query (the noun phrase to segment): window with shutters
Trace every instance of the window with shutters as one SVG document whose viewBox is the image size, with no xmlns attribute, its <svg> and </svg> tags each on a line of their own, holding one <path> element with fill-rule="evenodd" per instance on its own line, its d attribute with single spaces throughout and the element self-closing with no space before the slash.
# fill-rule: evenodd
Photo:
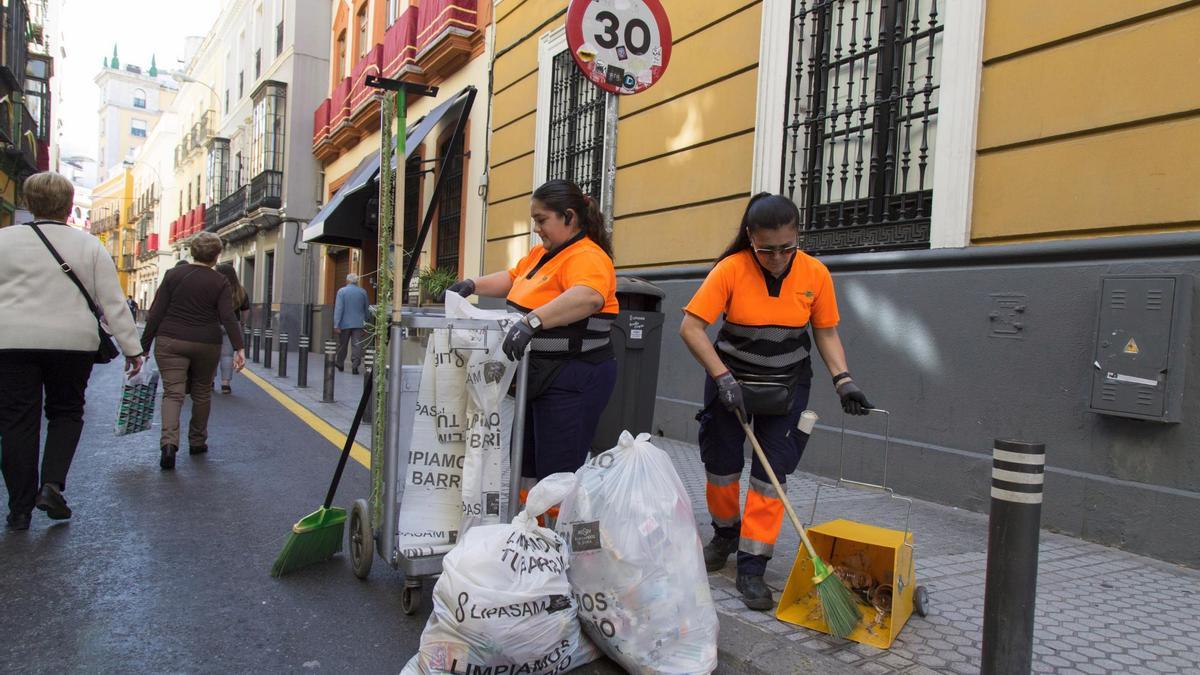
<svg viewBox="0 0 1200 675">
<path fill-rule="evenodd" d="M 435 267 L 448 269 L 458 272 L 461 231 L 464 163 L 463 152 L 463 140 L 461 136 L 452 144 L 450 137 L 439 147 L 439 158 L 443 163 L 444 181 L 438 205 L 436 246 L 435 247 Z"/>
</svg>

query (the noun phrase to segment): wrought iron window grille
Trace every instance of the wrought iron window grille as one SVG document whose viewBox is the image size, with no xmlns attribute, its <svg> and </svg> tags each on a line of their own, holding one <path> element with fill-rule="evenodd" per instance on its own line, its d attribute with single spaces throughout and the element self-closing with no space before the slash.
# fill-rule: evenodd
<svg viewBox="0 0 1200 675">
<path fill-rule="evenodd" d="M 793 0 L 781 191 L 795 201 L 801 210 L 804 249 L 815 254 L 928 248 L 932 207 L 933 160 L 938 116 L 942 30 L 938 0 Z"/>
<path fill-rule="evenodd" d="M 589 82 L 577 67 L 569 51 L 563 51 L 553 57 L 552 69 L 547 179 L 565 179 L 573 182 L 597 202 L 601 201 L 605 136 L 605 97 L 603 91 Z"/>
</svg>

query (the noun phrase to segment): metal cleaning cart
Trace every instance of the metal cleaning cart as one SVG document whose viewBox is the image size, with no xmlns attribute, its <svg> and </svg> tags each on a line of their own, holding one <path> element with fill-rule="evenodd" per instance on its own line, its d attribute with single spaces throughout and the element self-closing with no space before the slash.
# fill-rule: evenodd
<svg viewBox="0 0 1200 675">
<path fill-rule="evenodd" d="M 884 415 L 883 479 L 879 485 L 845 478 L 845 415 L 842 419 L 838 479 L 833 486 L 818 484 L 807 531 L 816 553 L 829 564 L 861 601 L 864 617 L 847 639 L 884 649 L 888 649 L 912 613 L 925 617 L 928 601 L 926 589 L 915 584 L 914 544 L 911 529 L 912 499 L 897 495 L 887 484 L 887 469 L 890 446 L 890 412 L 880 409 L 870 409 L 868 413 Z M 822 487 L 858 489 L 883 495 L 906 505 L 903 531 L 842 519 L 814 525 Z M 779 620 L 829 633 L 814 584 L 812 562 L 807 556 L 798 556 L 780 599 L 775 615 Z"/>
<path fill-rule="evenodd" d="M 446 547 L 400 547 L 398 521 L 407 471 L 418 396 L 427 344 L 435 329 L 459 329 L 504 331 L 499 320 L 446 318 L 443 312 L 406 308 L 401 313 L 399 326 L 393 326 L 387 377 L 389 396 L 384 448 L 380 453 L 372 453 L 372 485 L 377 486 L 370 499 L 355 499 L 349 516 L 348 543 L 354 574 L 361 579 L 368 577 L 376 552 L 387 565 L 404 573 L 405 581 L 401 600 L 404 613 L 413 614 L 420 608 L 423 580 L 440 575 Z M 512 433 L 509 453 L 507 499 L 500 510 L 504 522 L 510 522 L 518 510 L 524 433 Z M 527 354 L 518 364 L 515 376 L 515 397 L 512 430 L 523 430 L 528 378 L 528 358 Z"/>
</svg>

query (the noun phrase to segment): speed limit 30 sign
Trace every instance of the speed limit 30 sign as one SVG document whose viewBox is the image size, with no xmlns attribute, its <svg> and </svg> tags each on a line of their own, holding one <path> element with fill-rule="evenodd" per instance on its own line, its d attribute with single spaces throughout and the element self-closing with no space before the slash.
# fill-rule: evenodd
<svg viewBox="0 0 1200 675">
<path fill-rule="evenodd" d="M 578 66 L 594 84 L 613 93 L 626 95 L 638 93 L 653 85 L 663 74 L 669 62 L 671 49 L 671 32 L 666 13 L 659 0 L 572 0 L 568 12 L 566 28 L 568 46 Z"/>
</svg>

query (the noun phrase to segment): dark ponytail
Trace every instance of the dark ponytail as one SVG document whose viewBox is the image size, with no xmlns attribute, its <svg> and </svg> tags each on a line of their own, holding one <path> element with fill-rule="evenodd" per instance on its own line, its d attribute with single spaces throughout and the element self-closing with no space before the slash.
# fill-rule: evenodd
<svg viewBox="0 0 1200 675">
<path fill-rule="evenodd" d="M 613 257 L 610 237 L 605 227 L 604 218 L 595 199 L 585 194 L 574 182 L 556 179 L 545 182 L 533 193 L 532 198 L 540 202 L 545 208 L 555 212 L 566 219 L 568 210 L 573 211 L 579 220 L 579 226 L 586 232 L 586 236 L 599 246 L 609 257 Z"/>
<path fill-rule="evenodd" d="M 717 258 L 717 262 L 752 247 L 749 237 L 749 231 L 764 229 L 774 230 L 789 226 L 799 228 L 800 216 L 797 206 L 788 198 L 762 191 L 751 198 L 746 208 L 735 238 L 721 255 Z"/>
</svg>

